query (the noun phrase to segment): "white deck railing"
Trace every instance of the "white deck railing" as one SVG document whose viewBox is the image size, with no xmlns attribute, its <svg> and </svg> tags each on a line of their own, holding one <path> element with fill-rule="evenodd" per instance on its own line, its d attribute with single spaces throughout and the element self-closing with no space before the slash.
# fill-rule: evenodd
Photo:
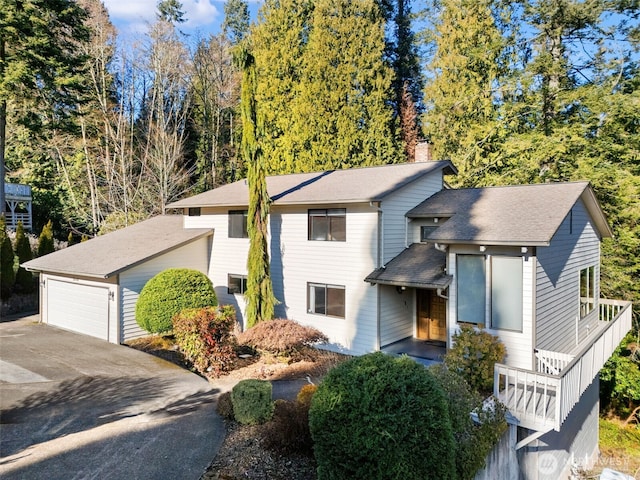
<svg viewBox="0 0 640 480">
<path fill-rule="evenodd" d="M 538 351 L 537 372 L 496 364 L 494 371 L 494 394 L 520 422 L 523 427 L 541 431 L 553 429 L 557 431 L 605 363 L 631 328 L 632 310 L 630 302 L 600 299 L 600 325 L 583 342 L 583 346 L 571 360 L 569 355 L 546 351 Z M 558 369 L 556 373 L 551 373 L 554 369 Z"/>
<path fill-rule="evenodd" d="M 6 226 L 14 230 L 17 228 L 18 222 L 22 222 L 24 229 L 30 230 L 33 228 L 31 215 L 27 213 L 17 213 L 5 212 Z"/>
</svg>

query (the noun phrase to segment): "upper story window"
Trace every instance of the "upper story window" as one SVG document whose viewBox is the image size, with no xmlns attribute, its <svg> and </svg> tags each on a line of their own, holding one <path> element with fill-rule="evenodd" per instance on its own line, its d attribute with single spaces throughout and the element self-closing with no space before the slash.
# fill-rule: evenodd
<svg viewBox="0 0 640 480">
<path fill-rule="evenodd" d="M 232 210 L 228 212 L 228 238 L 248 238 L 247 222 L 248 216 L 248 210 Z"/>
<path fill-rule="evenodd" d="M 590 266 L 580 271 L 580 318 L 586 317 L 595 307 L 595 288 L 596 284 L 595 273 L 595 266 Z"/>
<path fill-rule="evenodd" d="M 247 278 L 245 275 L 241 275 L 229 274 L 228 277 L 228 294 L 243 294 L 246 292 L 247 282 Z"/>
<path fill-rule="evenodd" d="M 346 241 L 346 209 L 343 208 L 339 209 L 310 209 L 308 212 L 308 240 L 331 241 Z"/>
<path fill-rule="evenodd" d="M 308 283 L 308 313 L 311 313 L 343 318 L 345 317 L 345 287 L 337 285 L 330 285 L 315 283 Z"/>
<path fill-rule="evenodd" d="M 188 210 L 188 216 L 200 216 L 201 214 L 201 207 L 190 207 Z"/>
<path fill-rule="evenodd" d="M 523 266 L 521 257 L 468 255 L 457 255 L 457 314 L 458 322 L 472 323 L 478 325 L 487 325 L 491 328 L 518 331 L 522 331 L 523 315 Z"/>
</svg>

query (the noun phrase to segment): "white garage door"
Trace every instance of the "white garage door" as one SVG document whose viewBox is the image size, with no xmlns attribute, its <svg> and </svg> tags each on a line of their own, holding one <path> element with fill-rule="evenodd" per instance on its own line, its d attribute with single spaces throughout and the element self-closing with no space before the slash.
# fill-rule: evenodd
<svg viewBox="0 0 640 480">
<path fill-rule="evenodd" d="M 109 333 L 109 288 L 49 279 L 46 284 L 47 292 L 47 322 L 52 325 L 80 333 L 107 340 Z"/>
</svg>

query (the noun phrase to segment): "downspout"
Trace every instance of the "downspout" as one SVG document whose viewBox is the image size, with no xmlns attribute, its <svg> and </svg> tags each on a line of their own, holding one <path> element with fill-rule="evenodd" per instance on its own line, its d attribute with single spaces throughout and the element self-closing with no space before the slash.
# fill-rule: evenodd
<svg viewBox="0 0 640 480">
<path fill-rule="evenodd" d="M 380 207 L 380 201 L 376 207 L 372 201 L 369 202 L 370 207 L 374 207 L 377 209 L 378 215 L 378 262 L 379 268 L 386 268 L 384 261 L 384 220 L 383 211 Z"/>
<path fill-rule="evenodd" d="M 380 201 L 376 207 L 373 201 L 369 201 L 369 206 L 377 209 L 378 215 L 378 262 L 379 268 L 385 268 L 384 261 L 384 226 L 383 211 L 380 207 Z M 381 347 L 381 310 L 380 289 L 379 285 L 376 285 L 376 326 L 375 349 L 376 351 L 380 351 Z"/>
</svg>

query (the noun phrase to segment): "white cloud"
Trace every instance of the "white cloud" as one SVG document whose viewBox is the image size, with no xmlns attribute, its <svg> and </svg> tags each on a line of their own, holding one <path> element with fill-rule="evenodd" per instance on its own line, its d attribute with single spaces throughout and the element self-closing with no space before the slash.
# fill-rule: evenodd
<svg viewBox="0 0 640 480">
<path fill-rule="evenodd" d="M 157 10 L 157 0 L 104 0 L 104 3 L 109 13 L 111 19 L 122 31 L 137 32 L 146 30 L 146 23 L 150 23 L 154 21 Z M 212 0 L 183 0 L 182 3 L 185 14 L 186 22 L 179 27 L 183 30 L 206 26 L 213 26 L 219 24 L 222 20 L 222 16 L 219 9 L 212 2 Z"/>
</svg>

